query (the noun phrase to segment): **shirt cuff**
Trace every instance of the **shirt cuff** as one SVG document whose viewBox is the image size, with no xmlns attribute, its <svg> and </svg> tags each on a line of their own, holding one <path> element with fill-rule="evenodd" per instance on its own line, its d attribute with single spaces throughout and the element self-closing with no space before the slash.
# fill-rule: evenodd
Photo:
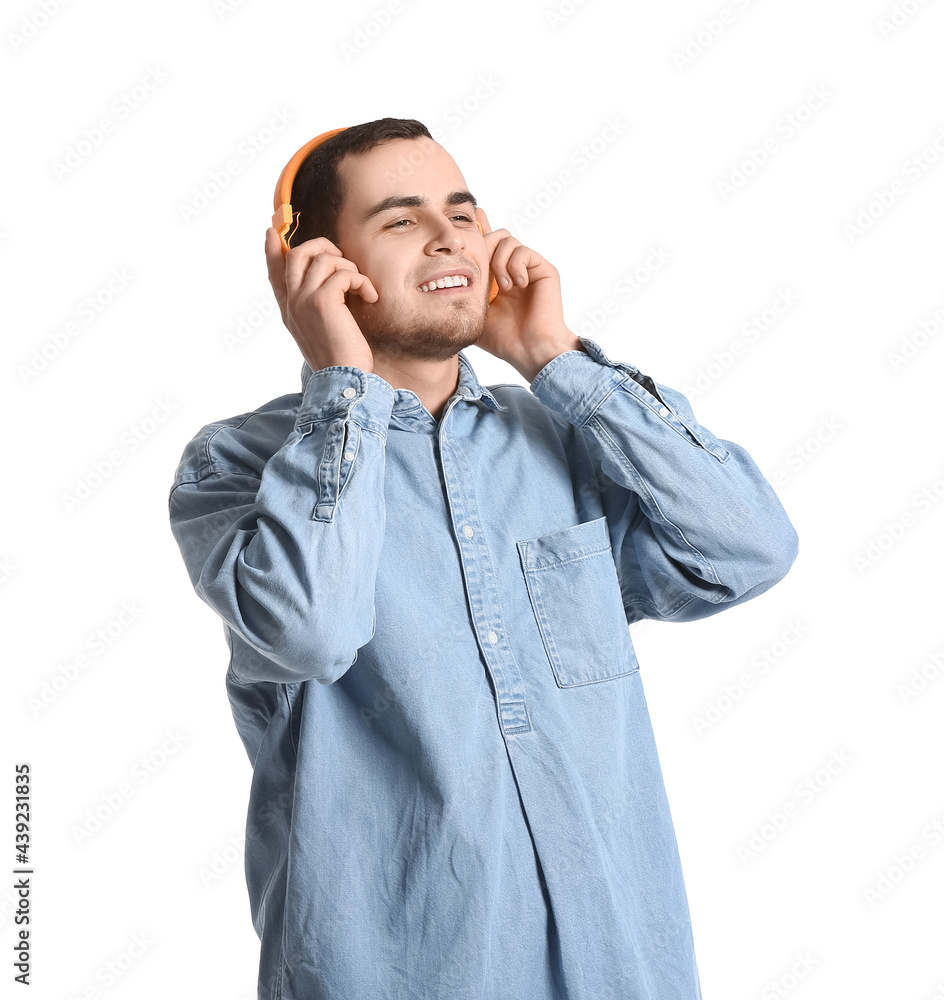
<svg viewBox="0 0 944 1000">
<path fill-rule="evenodd" d="M 533 394 L 556 409 L 561 409 L 563 404 L 572 412 L 576 402 L 578 410 L 586 413 L 580 424 L 585 423 L 601 400 L 599 365 L 607 366 L 612 372 L 608 379 L 612 389 L 624 382 L 628 375 L 662 406 L 666 405 L 653 380 L 633 365 L 612 361 L 604 352 L 598 343 L 588 338 L 577 336 L 585 350 L 576 349 L 562 353 L 546 364 L 532 381 L 530 387 Z M 561 374 L 558 370 L 562 365 L 567 367 L 567 386 L 563 385 L 557 377 Z"/>
<path fill-rule="evenodd" d="M 312 422 L 346 416 L 350 413 L 361 427 L 386 436 L 395 399 L 394 388 L 376 373 L 364 371 L 354 366 L 330 366 L 313 372 L 306 362 L 302 370 L 302 400 L 297 413 L 295 427 L 301 429 Z"/>
<path fill-rule="evenodd" d="M 661 421 L 678 433 L 709 451 L 722 462 L 728 458 L 728 451 L 723 443 L 697 421 L 685 395 L 664 385 L 657 385 L 634 366 L 610 360 L 596 342 L 584 337 L 577 337 L 587 351 L 575 350 L 564 352 L 548 362 L 531 383 L 531 392 L 542 402 L 563 415 L 578 427 L 582 427 L 591 420 L 607 398 L 620 387 Z"/>
</svg>

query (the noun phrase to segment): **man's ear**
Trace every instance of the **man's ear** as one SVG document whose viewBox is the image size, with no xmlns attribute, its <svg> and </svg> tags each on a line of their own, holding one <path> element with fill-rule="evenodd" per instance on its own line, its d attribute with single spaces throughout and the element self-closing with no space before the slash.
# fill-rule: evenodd
<svg viewBox="0 0 944 1000">
<path fill-rule="evenodd" d="M 479 205 L 475 210 L 475 217 L 481 228 L 483 235 L 492 232 L 484 209 Z"/>
</svg>

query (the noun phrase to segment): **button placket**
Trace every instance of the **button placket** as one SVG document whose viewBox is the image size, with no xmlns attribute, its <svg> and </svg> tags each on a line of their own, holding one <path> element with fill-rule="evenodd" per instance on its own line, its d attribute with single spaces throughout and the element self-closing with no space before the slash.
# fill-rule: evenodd
<svg viewBox="0 0 944 1000">
<path fill-rule="evenodd" d="M 439 451 L 449 510 L 459 544 L 460 558 L 468 601 L 483 657 L 493 681 L 503 732 L 516 734 L 531 731 L 520 671 L 505 635 L 497 578 L 481 526 L 472 485 L 474 481 L 461 447 L 454 445 L 445 430 L 447 413 L 439 427 Z M 449 417 L 455 426 L 456 418 L 467 415 L 461 411 Z"/>
</svg>

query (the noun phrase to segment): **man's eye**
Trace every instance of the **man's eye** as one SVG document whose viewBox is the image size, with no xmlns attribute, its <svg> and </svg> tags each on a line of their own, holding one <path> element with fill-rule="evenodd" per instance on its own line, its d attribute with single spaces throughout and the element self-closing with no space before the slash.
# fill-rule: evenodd
<svg viewBox="0 0 944 1000">
<path fill-rule="evenodd" d="M 413 220 L 405 218 L 394 221 L 384 228 L 397 228 L 404 229 L 413 224 Z M 452 219 L 456 219 L 468 222 L 472 221 L 468 215 L 464 214 L 458 214 L 451 217 Z"/>
</svg>

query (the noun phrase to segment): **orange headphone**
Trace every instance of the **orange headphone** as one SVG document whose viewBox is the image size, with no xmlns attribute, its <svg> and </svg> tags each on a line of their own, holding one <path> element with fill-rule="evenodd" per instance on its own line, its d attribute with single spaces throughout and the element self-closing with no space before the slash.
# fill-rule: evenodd
<svg viewBox="0 0 944 1000">
<path fill-rule="evenodd" d="M 292 185 L 300 167 L 310 153 L 324 141 L 345 130 L 346 126 L 324 132 L 308 142 L 294 154 L 283 169 L 277 181 L 274 197 L 275 212 L 271 222 L 278 232 L 283 256 L 288 252 L 289 246 L 288 242 L 296 225 L 296 221 L 291 202 Z M 496 281 L 492 276 L 489 300 L 490 304 L 500 292 Z M 477 219 L 476 224 L 481 234 L 484 228 Z"/>
</svg>

